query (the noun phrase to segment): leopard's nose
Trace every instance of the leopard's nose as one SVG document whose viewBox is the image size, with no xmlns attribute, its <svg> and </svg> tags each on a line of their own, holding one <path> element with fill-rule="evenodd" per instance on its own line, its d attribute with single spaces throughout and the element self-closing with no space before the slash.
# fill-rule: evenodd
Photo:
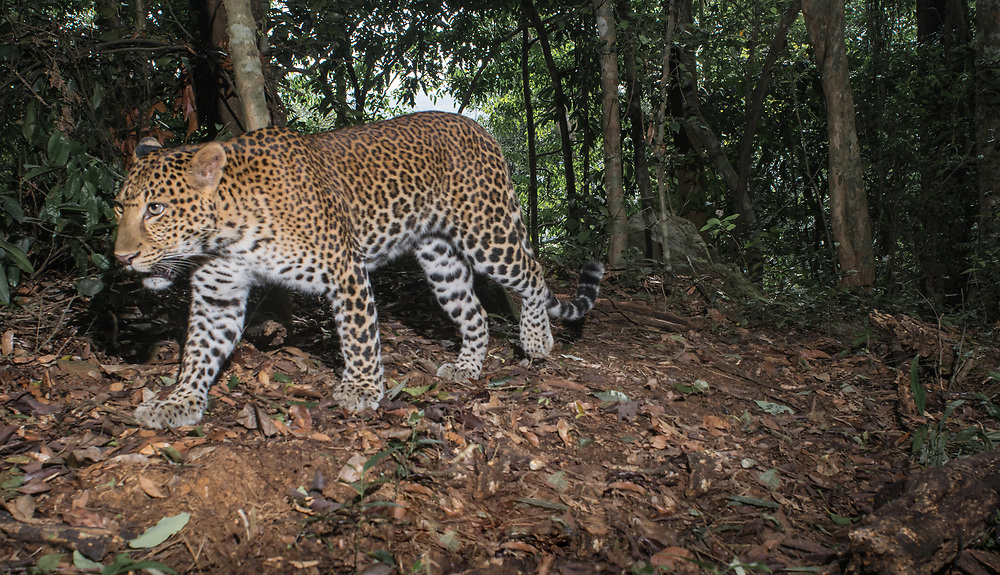
<svg viewBox="0 0 1000 575">
<path fill-rule="evenodd" d="M 129 265 L 132 261 L 138 254 L 138 252 L 128 254 L 115 254 L 117 259 L 124 265 Z"/>
</svg>

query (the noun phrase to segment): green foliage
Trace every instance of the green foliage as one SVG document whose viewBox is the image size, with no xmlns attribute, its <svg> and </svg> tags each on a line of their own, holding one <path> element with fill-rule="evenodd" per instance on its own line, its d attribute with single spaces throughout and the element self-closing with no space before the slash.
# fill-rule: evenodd
<svg viewBox="0 0 1000 575">
<path fill-rule="evenodd" d="M 555 70 L 543 58 L 538 30 L 528 29 L 528 56 L 521 62 L 523 7 L 517 3 L 466 3 L 352 0 L 319 10 L 315 2 L 295 0 L 271 6 L 264 19 L 271 94 L 284 104 L 292 127 L 313 131 L 402 113 L 420 92 L 448 96 L 479 109 L 479 117 L 502 142 L 523 205 L 527 206 L 527 131 L 521 71 L 526 69 L 537 131 L 539 229 L 544 255 L 566 262 L 602 253 L 607 239 L 599 78 L 591 4 L 537 4 Z M 196 80 L 208 73 L 228 87 L 219 52 L 202 36 L 200 3 L 169 5 L 153 1 L 146 15 L 111 2 L 13 0 L 0 22 L 0 59 L 8 73 L 0 97 L 9 121 L 0 128 L 0 303 L 6 303 L 23 278 L 51 269 L 87 279 L 76 284 L 83 295 L 96 293 L 105 283 L 114 225 L 108 203 L 138 137 L 154 133 L 170 143 L 216 136 L 218 129 L 203 117 L 219 106 Z M 826 105 L 810 42 L 801 20 L 795 22 L 774 65 L 745 171 L 757 218 L 757 230 L 731 216 L 711 218 L 716 213 L 733 214 L 733 195 L 716 171 L 714 159 L 685 132 L 681 88 L 696 75 L 700 111 L 737 171 L 749 102 L 786 2 L 702 2 L 664 46 L 670 14 L 665 3 L 635 0 L 617 6 L 623 97 L 640 88 L 643 122 L 634 141 L 626 114 L 623 118 L 623 165 L 629 213 L 649 208 L 652 198 L 640 198 L 641 183 L 664 184 L 671 212 L 698 222 L 722 254 L 760 282 L 769 295 L 797 300 L 806 291 L 821 299 L 839 281 L 828 194 Z M 981 319 L 1000 317 L 1000 278 L 996 249 L 981 235 L 974 112 L 976 81 L 975 43 L 953 36 L 917 38 L 911 7 L 895 0 L 847 3 L 848 50 L 879 274 L 877 296 L 897 306 L 949 312 L 961 305 Z M 555 102 L 557 85 L 562 88 L 571 132 L 575 197 L 569 197 Z M 667 89 L 664 149 L 645 149 L 653 181 L 642 183 L 632 155 L 652 142 L 663 88 Z M 625 86 L 625 56 L 635 54 L 636 84 Z M 665 47 L 673 63 L 666 85 L 661 85 Z M 658 158 L 666 181 L 655 182 Z"/>
</svg>

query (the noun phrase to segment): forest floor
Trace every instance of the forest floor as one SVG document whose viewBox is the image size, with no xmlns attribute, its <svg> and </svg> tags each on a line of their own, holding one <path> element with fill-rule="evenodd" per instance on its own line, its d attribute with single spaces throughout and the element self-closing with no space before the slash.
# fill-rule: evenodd
<svg viewBox="0 0 1000 575">
<path fill-rule="evenodd" d="M 920 374 L 929 394 L 925 419 L 907 413 L 912 353 L 890 335 L 870 328 L 856 309 L 854 322 L 824 317 L 825 329 L 809 328 L 771 311 L 769 320 L 743 321 L 708 278 L 678 278 L 669 287 L 652 281 L 625 290 L 606 280 L 598 305 L 579 328 L 554 326 L 558 344 L 549 360 L 527 364 L 510 340 L 515 325 L 496 320 L 483 380 L 457 385 L 431 375 L 456 353 L 455 332 L 418 279 L 404 274 L 379 279 L 383 356 L 391 392 L 378 412 L 351 415 L 328 400 L 340 363 L 331 316 L 318 301 L 296 299 L 295 324 L 268 346 L 242 342 L 211 394 L 213 401 L 201 426 L 173 431 L 141 430 L 130 418 L 146 387 L 157 389 L 176 375 L 186 314 L 180 288 L 167 298 L 128 288 L 115 310 L 111 293 L 94 302 L 76 295 L 71 282 L 42 281 L 20 288 L 15 307 L 0 310 L 0 496 L 0 573 L 78 572 L 95 560 L 115 574 L 154 560 L 180 573 L 462 573 L 505 574 L 841 572 L 850 529 L 878 506 L 886 488 L 920 468 L 910 451 L 914 429 L 922 422 L 935 426 L 949 400 L 965 398 L 940 429 L 997 425 L 987 412 L 998 389 L 988 370 L 996 368 L 997 348 L 958 330 L 946 331 L 975 362 L 954 361 L 959 377 L 933 372 L 938 360 L 925 361 Z M 567 272 L 551 279 L 558 292 L 569 293 L 574 283 Z M 161 538 L 136 539 L 163 520 Z M 989 551 L 975 551 L 986 565 L 997 560 Z"/>
</svg>

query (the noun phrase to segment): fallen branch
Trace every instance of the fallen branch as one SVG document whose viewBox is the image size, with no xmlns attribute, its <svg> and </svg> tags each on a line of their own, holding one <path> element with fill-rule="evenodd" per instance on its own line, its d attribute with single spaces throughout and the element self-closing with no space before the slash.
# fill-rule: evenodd
<svg viewBox="0 0 1000 575">
<path fill-rule="evenodd" d="M 28 543 L 61 547 L 68 550 L 79 550 L 81 554 L 92 560 L 99 561 L 109 552 L 123 547 L 123 539 L 105 529 L 82 527 L 75 527 L 64 524 L 34 523 L 25 523 L 17 520 L 7 512 L 0 510 L 0 530 L 11 538 Z"/>
<path fill-rule="evenodd" d="M 909 575 L 932 574 L 954 561 L 966 546 L 976 543 L 992 524 L 991 520 L 1000 503 L 1000 449 L 995 449 L 914 474 L 905 480 L 905 487 L 902 495 L 867 518 L 862 525 L 850 533 L 849 561 L 846 572 Z"/>
</svg>

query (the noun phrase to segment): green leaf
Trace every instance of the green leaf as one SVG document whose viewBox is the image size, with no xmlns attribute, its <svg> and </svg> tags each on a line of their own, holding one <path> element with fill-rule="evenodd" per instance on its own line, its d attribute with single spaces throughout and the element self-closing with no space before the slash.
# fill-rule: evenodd
<svg viewBox="0 0 1000 575">
<path fill-rule="evenodd" d="M 386 449 L 374 455 L 365 462 L 362 467 L 362 473 L 366 472 L 377 465 L 383 460 L 392 455 L 396 451 L 395 447 L 394 448 Z"/>
<path fill-rule="evenodd" d="M 955 400 L 949 403 L 944 411 L 941 416 L 938 422 L 938 428 L 943 429 L 946 418 L 950 417 L 956 408 L 965 403 L 965 399 L 958 399 L 960 400 Z"/>
<path fill-rule="evenodd" d="M 593 394 L 604 403 L 627 403 L 629 400 L 628 396 L 621 392 L 616 390 L 609 390 Z"/>
<path fill-rule="evenodd" d="M 417 397 L 428 391 L 431 388 L 432 384 L 416 387 L 405 387 L 401 390 L 411 396 Z"/>
<path fill-rule="evenodd" d="M 915 404 L 919 415 L 923 415 L 926 407 L 927 394 L 926 389 L 921 383 L 919 377 L 919 355 L 916 355 L 911 362 L 910 371 L 910 382 L 911 392 L 914 398 Z"/>
<path fill-rule="evenodd" d="M 130 548 L 152 548 L 158 546 L 169 538 L 183 529 L 190 519 L 190 513 L 185 512 L 175 516 L 163 518 L 155 525 L 138 537 L 128 542 Z"/>
<path fill-rule="evenodd" d="M 734 495 L 727 498 L 734 502 L 746 505 L 771 509 L 779 509 L 780 505 L 774 502 L 757 498 L 747 496 Z"/>
<path fill-rule="evenodd" d="M 98 562 L 93 561 L 82 555 L 78 550 L 74 550 L 73 555 L 73 564 L 77 569 L 84 570 L 103 570 L 104 565 Z"/>
<path fill-rule="evenodd" d="M 33 141 L 33 137 L 35 133 L 36 125 L 36 107 L 33 101 L 27 105 L 25 112 L 24 119 L 22 123 L 22 134 L 29 144 Z"/>
<path fill-rule="evenodd" d="M 789 407 L 784 405 L 762 400 L 755 400 L 755 403 L 764 411 L 772 415 L 778 415 L 783 413 L 794 414 L 794 411 Z"/>
<path fill-rule="evenodd" d="M 56 130 L 51 133 L 47 146 L 48 160 L 48 166 L 62 167 L 67 164 L 69 157 L 70 147 L 60 131 Z"/>
<path fill-rule="evenodd" d="M 33 266 L 22 249 L 15 246 L 4 241 L 0 240 L 0 248 L 7 252 L 18 267 L 19 268 L 27 273 L 33 273 Z"/>
<path fill-rule="evenodd" d="M 559 492 L 564 492 L 569 486 L 569 481 L 566 479 L 564 471 L 560 470 L 546 477 L 545 481 Z"/>
<path fill-rule="evenodd" d="M 861 516 L 849 517 L 851 516 L 843 516 L 829 512 L 828 513 L 830 517 L 833 522 L 839 525 L 849 525 L 858 521 L 861 519 Z"/>
<path fill-rule="evenodd" d="M 699 379 L 694 381 L 690 384 L 686 384 L 678 382 L 674 382 L 674 387 L 679 391 L 686 394 L 699 393 L 704 393 L 708 391 L 709 386 L 706 381 Z"/>
<path fill-rule="evenodd" d="M 291 383 L 291 378 L 287 375 L 281 372 L 277 372 L 273 374 L 272 379 L 279 383 Z"/>
<path fill-rule="evenodd" d="M 154 561 L 141 561 L 137 562 L 133 560 L 126 553 L 119 553 L 114 563 L 103 568 L 101 575 L 124 575 L 132 571 L 151 570 L 155 570 L 172 575 L 176 575 L 176 571 L 169 567 L 161 563 Z"/>
<path fill-rule="evenodd" d="M 777 471 L 773 468 L 758 474 L 758 480 L 770 489 L 777 489 L 780 485 L 780 479 L 777 475 Z"/>
<path fill-rule="evenodd" d="M 60 562 L 64 555 L 60 553 L 51 553 L 49 554 L 43 555 L 37 560 L 36 567 L 37 571 L 43 573 L 49 573 L 57 569 Z"/>
<path fill-rule="evenodd" d="M 80 278 L 74 282 L 75 287 L 79 294 L 86 297 L 92 297 L 102 291 L 105 286 L 104 282 L 98 277 L 88 277 L 86 278 Z"/>
<path fill-rule="evenodd" d="M 0 267 L 0 303 L 6 304 L 10 302 L 10 287 L 5 269 L 1 264 Z"/>
<path fill-rule="evenodd" d="M 522 504 L 549 510 L 561 512 L 568 510 L 568 506 L 563 504 L 535 498 L 522 497 L 517 499 L 517 502 Z"/>
</svg>

